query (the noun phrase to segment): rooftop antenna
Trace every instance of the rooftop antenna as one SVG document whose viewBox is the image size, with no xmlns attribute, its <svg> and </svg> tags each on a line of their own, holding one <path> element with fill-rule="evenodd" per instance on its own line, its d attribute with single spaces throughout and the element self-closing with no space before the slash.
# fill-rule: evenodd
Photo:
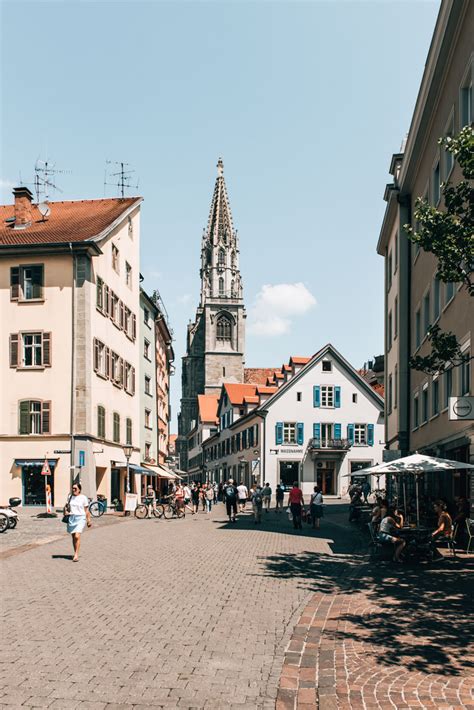
<svg viewBox="0 0 474 710">
<path fill-rule="evenodd" d="M 55 190 L 62 193 L 62 190 L 55 183 L 55 176 L 58 174 L 66 174 L 72 172 L 68 170 L 60 170 L 56 168 L 55 164 L 47 160 L 43 161 L 38 158 L 35 164 L 34 188 L 36 193 L 37 203 L 44 202 L 48 202 L 50 197 L 50 190 Z"/>
<path fill-rule="evenodd" d="M 131 177 L 135 170 L 129 168 L 130 163 L 106 160 L 106 165 L 104 179 L 104 196 L 106 191 L 105 189 L 107 185 L 116 187 L 118 188 L 121 199 L 124 199 L 126 189 L 138 189 L 138 179 L 136 184 L 131 184 L 132 177 Z M 107 165 L 114 165 L 119 166 L 118 172 L 108 173 Z M 116 178 L 116 181 L 112 182 L 107 181 L 112 178 Z"/>
</svg>

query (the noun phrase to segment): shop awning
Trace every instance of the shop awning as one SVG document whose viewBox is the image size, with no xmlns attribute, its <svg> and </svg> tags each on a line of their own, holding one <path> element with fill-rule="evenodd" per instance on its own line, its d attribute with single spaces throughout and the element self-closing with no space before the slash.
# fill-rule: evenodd
<svg viewBox="0 0 474 710">
<path fill-rule="evenodd" d="M 150 471 L 146 468 L 142 466 L 135 464 L 130 463 L 129 468 L 130 472 L 145 475 L 149 475 Z M 112 468 L 127 468 L 127 462 L 114 462 Z"/>
<path fill-rule="evenodd" d="M 43 466 L 45 459 L 15 459 L 15 465 L 21 467 L 26 467 Z M 49 467 L 57 465 L 57 459 L 47 459 Z"/>
<path fill-rule="evenodd" d="M 148 464 L 143 466 L 149 475 L 155 475 L 165 479 L 174 480 L 180 478 L 180 477 L 169 469 L 161 465 L 153 466 Z"/>
</svg>

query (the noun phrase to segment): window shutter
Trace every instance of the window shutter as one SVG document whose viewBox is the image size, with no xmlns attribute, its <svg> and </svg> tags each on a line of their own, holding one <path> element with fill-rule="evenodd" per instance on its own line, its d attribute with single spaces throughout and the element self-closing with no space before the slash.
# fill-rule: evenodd
<svg viewBox="0 0 474 710">
<path fill-rule="evenodd" d="M 303 445 L 304 441 L 304 423 L 298 421 L 297 426 L 297 444 L 299 445 Z"/>
<path fill-rule="evenodd" d="M 32 283 L 32 290 L 33 298 L 41 298 L 43 291 L 43 265 L 31 267 L 33 285 Z"/>
<path fill-rule="evenodd" d="M 320 423 L 314 423 L 313 426 L 313 436 L 316 440 L 320 441 L 321 437 L 321 427 Z"/>
<path fill-rule="evenodd" d="M 105 346 L 105 374 L 106 378 L 110 379 L 111 370 L 110 363 L 111 353 L 109 348 Z"/>
<path fill-rule="evenodd" d="M 51 401 L 42 401 L 41 414 L 42 414 L 41 421 L 41 430 L 43 434 L 49 434 L 51 427 Z"/>
<path fill-rule="evenodd" d="M 283 440 L 283 424 L 284 423 L 280 422 L 276 424 L 275 437 L 275 442 L 278 446 L 278 444 L 282 444 Z"/>
<path fill-rule="evenodd" d="M 44 332 L 42 336 L 42 362 L 43 366 L 47 366 L 47 367 L 51 366 L 51 342 L 52 334 Z"/>
<path fill-rule="evenodd" d="M 349 442 L 352 446 L 354 443 L 354 424 L 348 424 L 347 427 L 347 437 L 349 441 Z"/>
<path fill-rule="evenodd" d="M 19 434 L 30 434 L 29 427 L 29 419 L 30 401 L 21 401 L 19 404 Z"/>
<path fill-rule="evenodd" d="M 18 300 L 20 295 L 20 271 L 19 267 L 11 267 L 10 272 L 10 300 Z"/>
<path fill-rule="evenodd" d="M 335 423 L 334 426 L 334 436 L 335 440 L 340 440 L 342 437 L 342 425 L 339 423 Z"/>
<path fill-rule="evenodd" d="M 372 424 L 368 424 L 367 427 L 367 439 L 369 447 L 374 445 L 374 425 Z"/>
<path fill-rule="evenodd" d="M 135 393 L 135 369 L 133 366 L 131 369 L 131 394 L 134 395 Z"/>
<path fill-rule="evenodd" d="M 19 334 L 10 334 L 10 367 L 14 367 L 14 368 L 18 367 L 19 361 L 18 363 L 19 349 Z"/>
<path fill-rule="evenodd" d="M 104 302 L 103 311 L 105 315 L 109 316 L 110 314 L 110 291 L 109 287 L 105 284 L 104 291 Z"/>
<path fill-rule="evenodd" d="M 133 313 L 132 315 L 132 339 L 135 340 L 136 338 L 136 317 Z"/>
<path fill-rule="evenodd" d="M 120 319 L 120 327 L 123 331 L 124 327 L 125 319 L 125 307 L 123 301 L 120 300 L 119 302 L 120 316 L 119 321 Z"/>
<path fill-rule="evenodd" d="M 93 367 L 95 372 L 97 373 L 99 369 L 99 346 L 98 342 L 96 338 L 94 338 L 93 343 Z"/>
<path fill-rule="evenodd" d="M 314 386 L 313 391 L 313 403 L 314 407 L 318 407 L 318 409 L 321 405 L 321 390 L 320 386 Z"/>
<path fill-rule="evenodd" d="M 341 387 L 337 385 L 334 389 L 335 399 L 335 408 L 340 408 L 341 406 Z"/>
<path fill-rule="evenodd" d="M 119 383 L 121 387 L 124 387 L 125 379 L 125 362 L 122 357 L 121 359 L 120 357 L 119 364 Z"/>
<path fill-rule="evenodd" d="M 258 425 L 255 425 L 255 430 L 254 445 L 258 445 L 259 441 L 259 429 Z"/>
</svg>

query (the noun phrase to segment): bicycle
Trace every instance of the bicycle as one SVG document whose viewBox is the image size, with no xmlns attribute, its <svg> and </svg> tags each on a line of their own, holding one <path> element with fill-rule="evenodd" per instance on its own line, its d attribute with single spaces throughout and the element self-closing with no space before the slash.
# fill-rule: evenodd
<svg viewBox="0 0 474 710">
<path fill-rule="evenodd" d="M 185 514 L 184 509 L 178 506 L 175 499 L 169 499 L 168 502 L 164 506 L 164 517 L 167 519 L 171 519 L 174 517 L 180 518 L 184 518 Z"/>
<path fill-rule="evenodd" d="M 156 518 L 160 518 L 165 514 L 165 509 L 163 505 L 159 504 L 153 505 L 153 498 L 145 498 L 143 503 L 138 504 L 135 510 L 135 516 L 139 519 L 151 518 L 152 516 Z"/>
<path fill-rule="evenodd" d="M 105 499 L 102 496 L 98 497 L 96 501 L 90 501 L 89 507 L 89 511 L 92 517 L 101 517 L 105 513 L 106 507 Z"/>
</svg>

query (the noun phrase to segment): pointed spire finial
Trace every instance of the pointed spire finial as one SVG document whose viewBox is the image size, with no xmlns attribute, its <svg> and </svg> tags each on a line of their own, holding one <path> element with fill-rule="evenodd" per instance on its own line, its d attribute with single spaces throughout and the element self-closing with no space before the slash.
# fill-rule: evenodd
<svg viewBox="0 0 474 710">
<path fill-rule="evenodd" d="M 217 165 L 218 177 L 222 177 L 223 176 L 224 168 L 223 161 L 221 157 L 219 157 Z"/>
</svg>

